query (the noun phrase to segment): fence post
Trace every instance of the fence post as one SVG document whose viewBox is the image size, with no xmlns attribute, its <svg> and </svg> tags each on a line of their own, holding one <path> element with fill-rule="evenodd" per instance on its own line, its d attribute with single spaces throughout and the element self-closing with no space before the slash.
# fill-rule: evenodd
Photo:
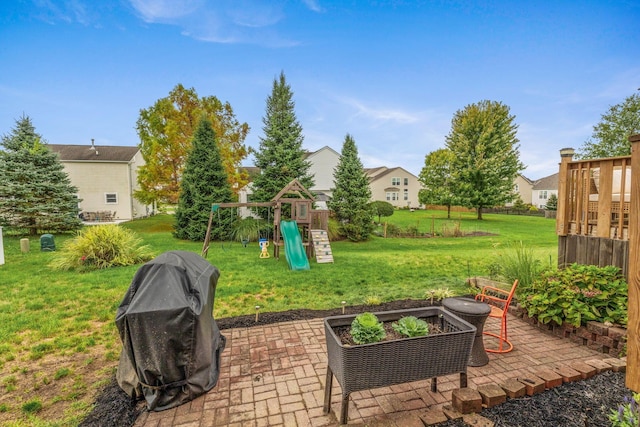
<svg viewBox="0 0 640 427">
<path fill-rule="evenodd" d="M 637 221 L 640 221 L 640 134 L 628 137 L 631 144 L 631 178 L 629 216 L 629 256 L 628 285 L 628 318 L 627 341 L 627 363 L 626 386 L 636 392 L 640 392 L 640 225 Z"/>
<path fill-rule="evenodd" d="M 556 216 L 556 234 L 559 236 L 566 236 L 568 233 L 568 212 L 570 205 L 568 198 L 568 189 L 567 185 L 568 177 L 568 164 L 572 161 L 574 153 L 574 148 L 564 148 L 560 150 L 561 160 L 559 174 L 558 199 L 558 204 Z"/>
</svg>

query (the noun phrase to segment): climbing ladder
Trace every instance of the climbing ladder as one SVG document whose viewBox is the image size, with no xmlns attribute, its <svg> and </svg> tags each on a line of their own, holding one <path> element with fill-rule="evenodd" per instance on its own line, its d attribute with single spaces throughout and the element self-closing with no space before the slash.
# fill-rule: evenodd
<svg viewBox="0 0 640 427">
<path fill-rule="evenodd" d="M 327 231 L 323 230 L 310 230 L 311 234 L 312 241 L 317 263 L 333 263 L 333 258 L 332 251 L 329 240 Z"/>
</svg>

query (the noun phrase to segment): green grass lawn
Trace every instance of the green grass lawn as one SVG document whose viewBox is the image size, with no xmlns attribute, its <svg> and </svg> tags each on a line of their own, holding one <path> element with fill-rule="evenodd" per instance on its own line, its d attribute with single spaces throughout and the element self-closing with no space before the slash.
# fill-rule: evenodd
<svg viewBox="0 0 640 427">
<path fill-rule="evenodd" d="M 311 259 L 309 271 L 289 271 L 285 257 L 261 259 L 259 246 L 255 241 L 244 247 L 240 243 L 212 242 L 207 259 L 221 271 L 215 297 L 214 314 L 216 318 L 255 313 L 255 306 L 260 305 L 262 312 L 302 308 L 321 309 L 340 307 L 342 300 L 349 305 L 363 304 L 369 300 L 424 299 L 429 289 L 446 287 L 458 294 L 466 293 L 465 279 L 471 275 L 486 275 L 490 265 L 499 261 L 500 254 L 518 241 L 531 248 L 542 261 L 556 263 L 557 245 L 554 221 L 545 218 L 486 214 L 484 220 L 478 221 L 473 213 L 452 213 L 452 220 L 447 220 L 445 211 L 401 211 L 381 220 L 403 227 L 414 226 L 424 233 L 455 227 L 467 232 L 481 232 L 489 235 L 453 238 L 373 238 L 367 242 L 357 243 L 342 241 L 331 242 L 334 259 L 333 264 L 318 264 Z M 89 410 L 94 394 L 111 376 L 119 358 L 120 344 L 114 322 L 115 312 L 139 265 L 85 273 L 54 271 L 47 266 L 54 253 L 40 252 L 38 239 L 31 239 L 31 252 L 21 254 L 19 238 L 4 236 L 5 265 L 0 266 L 0 405 L 0 420 L 9 420 L 6 425 L 75 425 Z M 203 243 L 175 240 L 171 234 L 173 217 L 161 215 L 122 224 L 134 231 L 158 254 L 170 250 L 185 250 L 200 253 Z M 58 248 L 72 236 L 59 235 L 54 237 Z M 30 412 L 34 402 L 42 404 L 39 412 Z"/>
</svg>

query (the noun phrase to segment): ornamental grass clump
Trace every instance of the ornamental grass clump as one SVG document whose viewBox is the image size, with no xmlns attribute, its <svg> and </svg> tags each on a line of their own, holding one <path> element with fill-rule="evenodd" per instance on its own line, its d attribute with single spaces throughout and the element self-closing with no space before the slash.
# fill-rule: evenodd
<svg viewBox="0 0 640 427">
<path fill-rule="evenodd" d="M 355 344 L 366 344 L 378 342 L 384 339 L 386 335 L 383 324 L 374 314 L 367 312 L 357 315 L 351 325 L 351 335 Z"/>
<path fill-rule="evenodd" d="M 425 321 L 414 316 L 407 316 L 400 319 L 392 324 L 392 328 L 397 332 L 402 335 L 409 337 L 415 337 L 428 335 L 429 331 L 429 325 Z"/>
<path fill-rule="evenodd" d="M 61 250 L 57 253 L 49 265 L 53 268 L 59 270 L 69 270 L 86 271 L 102 269 L 111 267 L 133 265 L 151 260 L 155 256 L 148 246 L 140 245 L 142 241 L 134 232 L 120 226 L 112 224 L 87 227 L 80 231 L 74 239 L 66 241 Z"/>
</svg>

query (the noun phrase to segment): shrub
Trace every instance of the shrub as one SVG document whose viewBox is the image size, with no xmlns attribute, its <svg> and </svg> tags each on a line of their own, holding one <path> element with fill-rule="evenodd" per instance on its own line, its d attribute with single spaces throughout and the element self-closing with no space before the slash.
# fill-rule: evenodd
<svg viewBox="0 0 640 427">
<path fill-rule="evenodd" d="M 69 270 L 76 269 L 80 271 L 103 269 L 111 267 L 132 265 L 150 260 L 154 256 L 148 246 L 141 246 L 141 241 L 134 232 L 117 225 L 101 225 L 83 228 L 75 238 L 67 241 L 63 246 L 62 250 L 58 251 L 50 264 L 52 268 L 60 270 Z"/>
<path fill-rule="evenodd" d="M 386 334 L 383 325 L 374 314 L 367 312 L 357 315 L 351 325 L 351 333 L 353 340 L 356 344 L 365 344 L 378 342 L 385 338 Z"/>
<path fill-rule="evenodd" d="M 409 337 L 426 336 L 429 332 L 429 326 L 425 321 L 414 316 L 407 316 L 400 319 L 392 324 L 393 329 L 400 334 Z"/>
<path fill-rule="evenodd" d="M 640 393 L 635 393 L 630 397 L 625 395 L 624 403 L 619 406 L 618 411 L 612 410 L 609 416 L 609 419 L 612 423 L 612 427 L 635 427 L 640 425 Z"/>
<path fill-rule="evenodd" d="M 527 310 L 529 316 L 537 316 L 539 321 L 546 324 L 553 321 L 559 324 L 567 322 L 577 327 L 589 321 L 611 322 L 626 325 L 627 321 L 627 309 L 628 293 L 627 283 L 621 275 L 618 268 L 614 266 L 601 267 L 586 265 L 573 264 L 563 270 L 549 271 L 545 273 L 528 288 L 524 289 L 518 300 Z"/>
</svg>

